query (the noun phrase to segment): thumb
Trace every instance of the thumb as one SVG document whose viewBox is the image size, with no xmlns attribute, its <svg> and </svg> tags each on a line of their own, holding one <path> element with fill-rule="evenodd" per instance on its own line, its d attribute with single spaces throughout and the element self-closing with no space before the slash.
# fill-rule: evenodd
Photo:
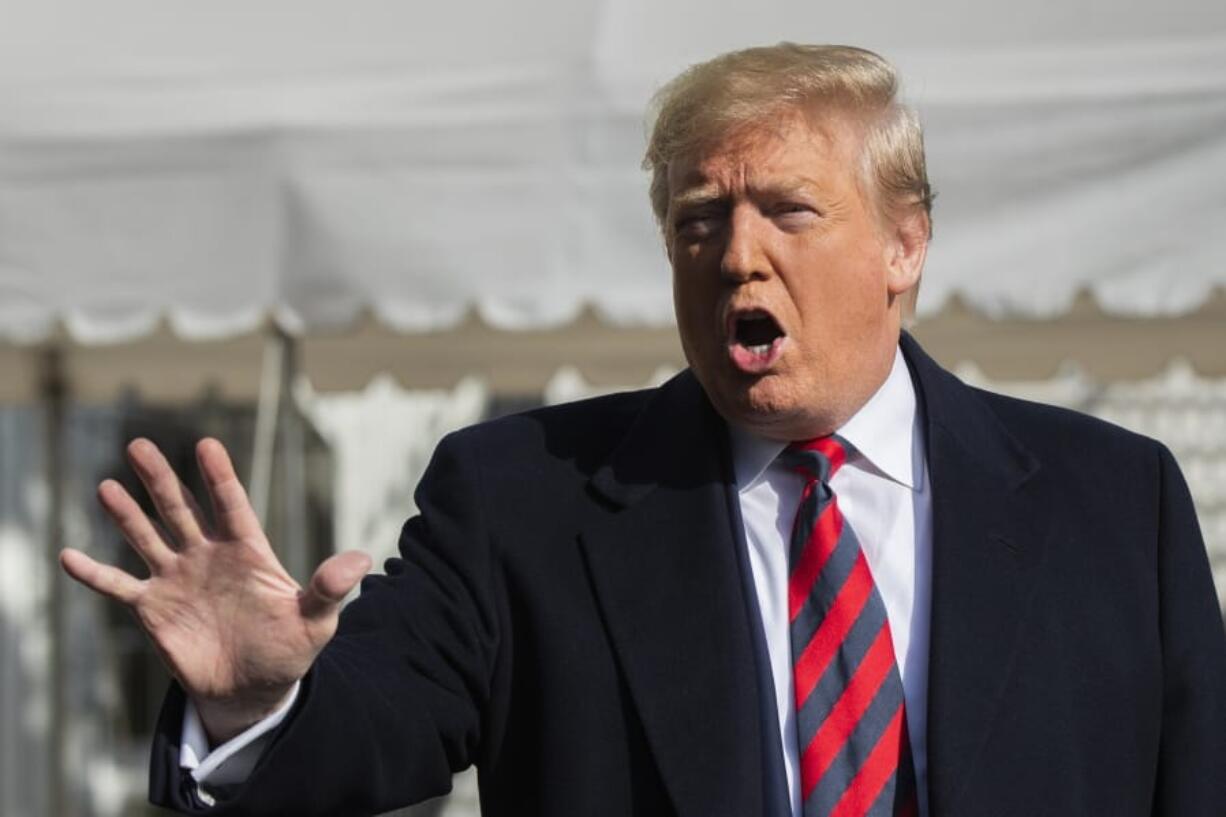
<svg viewBox="0 0 1226 817">
<path fill-rule="evenodd" d="M 304 617 L 317 618 L 335 614 L 336 609 L 348 594 L 371 569 L 372 561 L 369 555 L 360 551 L 348 551 L 329 557 L 316 570 L 302 596 L 301 607 Z"/>
</svg>

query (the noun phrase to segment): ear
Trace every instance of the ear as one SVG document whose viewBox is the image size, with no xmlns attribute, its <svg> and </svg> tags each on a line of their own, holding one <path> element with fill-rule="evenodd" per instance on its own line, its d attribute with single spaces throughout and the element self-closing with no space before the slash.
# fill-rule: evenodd
<svg viewBox="0 0 1226 817">
<path fill-rule="evenodd" d="M 886 243 L 887 289 L 891 296 L 898 296 L 918 286 L 926 256 L 929 239 L 929 217 L 921 208 L 914 208 L 891 222 L 887 227 Z"/>
</svg>

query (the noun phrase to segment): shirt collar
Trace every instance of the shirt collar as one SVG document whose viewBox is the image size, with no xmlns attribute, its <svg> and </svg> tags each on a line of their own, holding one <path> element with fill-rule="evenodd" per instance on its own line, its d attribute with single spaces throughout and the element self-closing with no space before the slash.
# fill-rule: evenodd
<svg viewBox="0 0 1226 817">
<path fill-rule="evenodd" d="M 898 349 L 888 378 L 868 401 L 837 433 L 853 445 L 863 457 L 851 459 L 850 464 L 866 465 L 884 476 L 913 490 L 922 490 L 924 470 L 922 464 L 923 449 L 918 440 L 916 419 L 917 403 L 914 389 L 904 357 Z M 729 423 L 734 472 L 739 490 L 744 491 L 757 482 L 787 444 L 759 437 L 736 425 Z"/>
</svg>

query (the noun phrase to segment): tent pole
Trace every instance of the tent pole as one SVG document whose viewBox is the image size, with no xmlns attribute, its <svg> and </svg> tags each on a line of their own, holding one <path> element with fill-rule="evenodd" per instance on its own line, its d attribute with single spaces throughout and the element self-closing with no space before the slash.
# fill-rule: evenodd
<svg viewBox="0 0 1226 817">
<path fill-rule="evenodd" d="M 279 437 L 281 501 L 278 531 L 279 551 L 287 569 L 294 578 L 303 583 L 309 581 L 313 568 L 306 527 L 306 489 L 305 456 L 306 437 L 302 415 L 298 401 L 294 399 L 294 385 L 299 369 L 299 346 L 296 338 L 285 334 L 281 386 L 281 413 L 278 432 Z"/>
<path fill-rule="evenodd" d="M 305 435 L 297 405 L 293 399 L 293 384 L 298 371 L 298 340 L 273 324 L 265 342 L 251 471 L 250 496 L 263 527 L 288 572 L 300 581 L 306 581 L 312 569 L 305 530 Z M 277 483 L 274 503 L 274 479 Z"/>
<path fill-rule="evenodd" d="M 249 482 L 249 494 L 253 507 L 263 527 L 267 527 L 270 491 L 277 436 L 277 428 L 282 402 L 284 372 L 287 354 L 288 337 L 280 328 L 273 325 L 267 335 L 264 344 Z"/>
<path fill-rule="evenodd" d="M 65 500 L 65 447 L 67 392 L 62 350 L 53 344 L 47 348 L 43 355 L 40 389 L 45 418 L 44 426 L 48 493 L 47 528 L 48 597 L 49 661 L 49 725 L 47 762 L 48 814 L 60 817 L 69 813 L 64 760 L 67 733 L 65 676 L 66 626 L 64 581 L 58 563 L 59 552 L 64 545 L 63 513 Z"/>
</svg>

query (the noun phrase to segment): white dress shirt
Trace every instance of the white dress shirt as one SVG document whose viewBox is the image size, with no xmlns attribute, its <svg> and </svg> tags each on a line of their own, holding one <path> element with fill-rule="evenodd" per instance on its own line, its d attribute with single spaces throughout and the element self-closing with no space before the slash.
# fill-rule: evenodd
<svg viewBox="0 0 1226 817">
<path fill-rule="evenodd" d="M 830 481 L 843 517 L 855 532 L 885 606 L 905 696 L 908 728 L 916 770 L 921 817 L 927 816 L 926 775 L 926 704 L 931 573 L 931 495 L 928 486 L 922 424 L 910 375 L 900 350 L 887 380 L 872 397 L 837 433 L 858 450 Z M 771 665 L 783 753 L 794 817 L 801 816 L 798 738 L 796 728 L 788 608 L 788 541 L 803 487 L 804 478 L 775 462 L 786 445 L 752 436 L 733 426 L 731 431 L 734 468 L 751 567 Z"/>
<path fill-rule="evenodd" d="M 919 795 L 920 817 L 926 817 L 926 703 L 931 561 L 931 496 L 928 486 L 922 425 L 909 372 L 900 350 L 886 382 L 838 433 L 858 450 L 831 479 L 841 512 L 857 536 L 885 606 L 903 686 Z M 775 463 L 785 444 L 757 438 L 733 426 L 731 430 L 734 468 L 751 568 L 769 654 L 793 817 L 801 817 L 798 740 L 796 731 L 791 652 L 787 610 L 788 540 L 803 486 L 802 477 Z M 288 713 L 299 691 L 295 688 L 289 700 L 273 715 L 210 752 L 204 730 L 189 700 L 185 714 L 179 763 L 195 777 L 202 801 L 212 804 L 203 784 L 239 783 L 248 776 L 272 732 Z"/>
</svg>

